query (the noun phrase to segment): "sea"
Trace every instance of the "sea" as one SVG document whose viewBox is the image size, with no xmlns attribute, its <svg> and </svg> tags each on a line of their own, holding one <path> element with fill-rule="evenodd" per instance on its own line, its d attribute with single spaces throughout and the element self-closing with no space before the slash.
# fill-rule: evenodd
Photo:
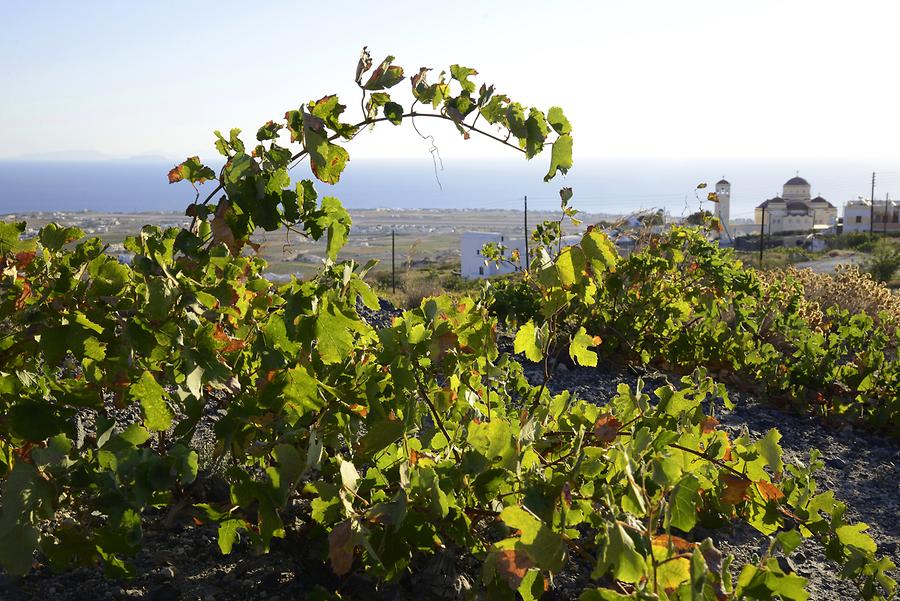
<svg viewBox="0 0 900 601">
<path fill-rule="evenodd" d="M 578 160 L 568 174 L 543 183 L 549 157 L 538 157 L 530 161 L 445 159 L 441 164 L 428 155 L 419 159 L 351 160 L 337 185 L 317 184 L 320 196 L 337 196 L 350 209 L 505 209 L 521 211 L 527 195 L 529 210 L 552 210 L 559 207 L 559 188 L 573 188 L 572 205 L 587 213 L 618 215 L 661 209 L 676 217 L 712 207 L 705 197 L 723 177 L 731 183 L 731 220 L 753 219 L 753 208 L 765 199 L 781 194 L 783 182 L 798 174 L 811 182 L 813 196 L 820 195 L 841 208 L 846 201 L 870 194 L 872 172 L 876 172 L 876 199 L 896 191 L 895 198 L 900 196 L 900 164 L 888 165 L 863 161 L 787 160 L 728 160 L 706 159 L 678 160 L 598 159 Z M 168 184 L 167 173 L 174 163 L 157 160 L 110 160 L 70 161 L 0 160 L 0 216 L 32 212 L 75 212 L 82 211 L 128 213 L 182 211 L 196 197 L 189 183 Z M 293 179 L 312 178 L 308 164 L 300 163 L 291 173 Z M 209 183 L 199 187 L 201 200 L 215 187 Z M 708 189 L 697 189 L 700 183 L 708 183 Z"/>
</svg>

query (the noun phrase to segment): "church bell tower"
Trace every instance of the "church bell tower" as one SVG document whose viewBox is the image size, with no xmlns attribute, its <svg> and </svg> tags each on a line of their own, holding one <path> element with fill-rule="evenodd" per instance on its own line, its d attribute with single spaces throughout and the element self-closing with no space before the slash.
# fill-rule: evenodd
<svg viewBox="0 0 900 601">
<path fill-rule="evenodd" d="M 730 183 L 723 178 L 716 183 L 716 193 L 718 200 L 715 206 L 714 212 L 714 216 L 719 219 L 724 231 L 724 235 L 719 235 L 720 239 L 724 237 L 732 239 L 730 224 Z"/>
</svg>

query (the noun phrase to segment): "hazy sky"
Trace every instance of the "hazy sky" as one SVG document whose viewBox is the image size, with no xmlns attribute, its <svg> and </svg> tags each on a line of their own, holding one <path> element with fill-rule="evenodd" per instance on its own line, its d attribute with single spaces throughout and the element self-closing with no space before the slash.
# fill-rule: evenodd
<svg viewBox="0 0 900 601">
<path fill-rule="evenodd" d="M 354 2 L 222 1 L 32 1 L 3 3 L 0 15 L 0 157 L 85 149 L 116 155 L 152 154 L 214 156 L 211 130 L 239 126 L 248 132 L 306 101 L 336 92 L 349 107 L 359 107 L 353 73 L 361 46 L 368 45 L 377 61 L 390 52 L 410 74 L 420 66 L 445 68 L 454 62 L 477 68 L 485 79 L 527 106 L 562 105 L 574 125 L 575 157 L 678 158 L 871 158 L 883 163 L 900 161 L 898 1 L 647 0 L 575 2 L 554 1 Z M 351 143 L 351 157 L 423 156 L 428 146 L 408 128 L 385 125 Z M 437 137 L 443 156 L 504 156 L 502 150 L 484 142 L 461 142 L 452 127 L 436 122 L 422 125 Z M 408 99 L 408 83 L 394 89 Z"/>
</svg>

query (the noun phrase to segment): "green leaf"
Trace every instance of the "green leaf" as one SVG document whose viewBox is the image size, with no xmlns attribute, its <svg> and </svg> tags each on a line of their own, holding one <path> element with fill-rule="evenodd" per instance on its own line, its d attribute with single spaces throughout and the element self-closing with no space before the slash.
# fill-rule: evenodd
<svg viewBox="0 0 900 601">
<path fill-rule="evenodd" d="M 168 172 L 168 180 L 170 184 L 185 180 L 190 181 L 192 185 L 197 183 L 202 184 L 207 180 L 216 178 L 215 172 L 210 168 L 202 164 L 198 156 L 188 158 Z"/>
<path fill-rule="evenodd" d="M 864 532 L 870 527 L 864 523 L 857 523 L 857 524 L 841 526 L 835 529 L 835 533 L 842 544 L 846 546 L 853 547 L 860 550 L 865 553 L 875 553 L 877 549 L 876 544 L 870 535 Z"/>
<path fill-rule="evenodd" d="M 540 520 L 519 506 L 511 506 L 503 509 L 500 514 L 500 519 L 509 527 L 520 531 L 519 538 L 529 555 L 533 558 L 540 568 L 552 572 L 557 572 L 561 570 L 565 562 L 566 556 L 566 544 L 560 535 L 549 528 Z"/>
<path fill-rule="evenodd" d="M 326 249 L 328 257 L 332 259 L 336 258 L 341 248 L 345 245 L 348 238 L 352 223 L 350 215 L 341 203 L 339 199 L 329 196 L 322 199 L 322 209 L 326 215 L 319 220 L 319 225 L 325 229 L 327 233 L 327 242 Z"/>
<path fill-rule="evenodd" d="M 599 577 L 605 574 L 610 568 L 614 578 L 621 581 L 631 583 L 639 582 L 647 576 L 647 565 L 643 556 L 635 550 L 634 542 L 630 536 L 618 522 L 607 525 L 607 542 L 602 561 L 598 561 L 597 567 L 592 576 Z"/>
<path fill-rule="evenodd" d="M 771 428 L 766 434 L 757 444 L 757 448 L 760 454 L 766 461 L 770 469 L 777 474 L 782 473 L 784 466 L 782 460 L 782 450 L 779 444 L 781 435 L 776 428 Z"/>
<path fill-rule="evenodd" d="M 589 350 L 589 347 L 596 347 L 600 342 L 599 337 L 592 337 L 588 335 L 584 327 L 580 327 L 573 337 L 569 347 L 569 354 L 571 359 L 579 365 L 586 366 L 597 367 L 598 357 L 596 352 Z"/>
<path fill-rule="evenodd" d="M 119 263 L 116 259 L 103 255 L 91 261 L 88 267 L 88 271 L 91 276 L 91 291 L 96 296 L 115 296 L 119 294 L 129 281 L 131 273 L 129 268 Z"/>
<path fill-rule="evenodd" d="M 403 107 L 399 104 L 392 102 L 387 102 L 384 107 L 384 114 L 392 124 L 397 125 L 401 124 L 403 112 Z"/>
<path fill-rule="evenodd" d="M 525 141 L 526 158 L 531 159 L 543 150 L 544 142 L 549 134 L 549 130 L 545 116 L 542 112 L 532 107 L 529 112 L 529 116 L 525 123 L 527 133 Z"/>
<path fill-rule="evenodd" d="M 406 427 L 403 421 L 395 419 L 393 420 L 385 418 L 369 425 L 369 428 L 365 435 L 360 439 L 358 452 L 364 457 L 371 458 L 377 453 L 386 448 L 401 437 L 405 431 Z"/>
<path fill-rule="evenodd" d="M 8 411 L 8 415 L 13 432 L 19 437 L 30 442 L 39 442 L 58 434 L 63 430 L 64 425 L 59 416 L 59 408 L 48 401 L 42 401 L 23 400 L 13 405 Z"/>
<path fill-rule="evenodd" d="M 353 320 L 341 312 L 333 305 L 329 303 L 320 310 L 315 323 L 315 331 L 317 342 L 316 348 L 323 362 L 330 364 L 338 363 L 344 361 L 353 349 L 353 338 L 350 329 L 354 324 Z"/>
<path fill-rule="evenodd" d="M 9 223 L 0 221 L 0 256 L 20 251 L 23 244 L 20 240 L 21 234 L 25 232 L 26 222 Z"/>
<path fill-rule="evenodd" d="M 559 172 L 565 175 L 573 164 L 572 154 L 573 146 L 573 140 L 570 134 L 565 134 L 558 137 L 552 145 L 550 169 L 544 179 L 545 182 L 549 181 Z"/>
<path fill-rule="evenodd" d="M 156 381 L 150 372 L 145 371 L 139 380 L 129 387 L 129 393 L 132 398 L 140 402 L 144 415 L 144 423 L 149 431 L 165 431 L 171 426 L 173 415 L 164 398 L 166 392 Z"/>
<path fill-rule="evenodd" d="M 583 251 L 576 246 L 570 246 L 562 249 L 557 258 L 556 263 L 556 267 L 558 272 L 560 283 L 564 288 L 568 288 L 582 279 L 582 274 L 585 267 L 585 257 Z"/>
<path fill-rule="evenodd" d="M 635 597 L 628 595 L 624 595 L 608 589 L 602 588 L 596 588 L 584 591 L 579 598 L 579 601 L 632 601 Z"/>
<path fill-rule="evenodd" d="M 560 135 L 570 134 L 572 130 L 571 126 L 567 118 L 565 117 L 561 108 L 555 106 L 550 108 L 547 114 L 547 119 L 556 133 Z"/>
<path fill-rule="evenodd" d="M 318 382 L 306 367 L 299 366 L 288 370 L 285 375 L 286 381 L 283 391 L 285 405 L 295 411 L 297 415 L 301 416 L 319 409 L 324 406 L 325 401 L 318 393 Z"/>
<path fill-rule="evenodd" d="M 43 227 L 40 232 L 38 238 L 42 246 L 51 251 L 58 251 L 66 244 L 84 237 L 84 232 L 76 227 L 61 227 L 54 223 L 50 223 Z"/>
<path fill-rule="evenodd" d="M 218 545 L 223 554 L 227 555 L 230 554 L 234 543 L 238 538 L 240 530 L 246 530 L 247 524 L 244 520 L 236 518 L 231 518 L 223 521 L 219 524 L 218 531 Z"/>
<path fill-rule="evenodd" d="M 520 327 L 514 339 L 514 352 L 519 353 L 524 352 L 526 357 L 533 362 L 538 362 L 542 360 L 543 356 L 542 346 L 537 341 L 537 332 L 534 321 L 530 320 Z"/>
<path fill-rule="evenodd" d="M 807 581 L 802 577 L 792 574 L 783 574 L 774 559 L 769 561 L 768 569 L 762 569 L 751 564 L 745 565 L 740 574 L 735 591 L 735 597 L 749 596 L 754 599 L 771 599 L 777 595 L 784 601 L 805 601 L 809 598 L 809 594 L 804 588 Z"/>
<path fill-rule="evenodd" d="M 775 537 L 785 554 L 790 554 L 798 547 L 802 544 L 803 539 L 802 536 L 798 530 L 794 529 L 795 530 L 790 530 L 779 532 Z"/>
<path fill-rule="evenodd" d="M 670 516 L 669 520 L 671 525 L 685 532 L 690 532 L 695 526 L 697 522 L 697 508 L 701 506 L 701 499 L 699 494 L 700 482 L 695 476 L 688 475 L 679 482 L 670 494 Z"/>
<path fill-rule="evenodd" d="M 394 58 L 393 56 L 387 56 L 377 68 L 372 73 L 369 79 L 363 87 L 367 90 L 372 91 L 387 89 L 392 87 L 404 79 L 404 73 L 402 67 L 392 65 Z"/>
<path fill-rule="evenodd" d="M 471 94 L 475 92 L 476 84 L 469 79 L 470 76 L 478 75 L 478 72 L 474 69 L 458 65 L 451 65 L 450 70 L 451 77 L 459 82 L 463 90 L 467 93 Z"/>
<path fill-rule="evenodd" d="M 584 235 L 581 242 L 581 247 L 595 274 L 598 275 L 604 272 L 615 270 L 618 259 L 618 254 L 615 247 L 606 235 L 595 230 L 591 230 Z"/>
</svg>

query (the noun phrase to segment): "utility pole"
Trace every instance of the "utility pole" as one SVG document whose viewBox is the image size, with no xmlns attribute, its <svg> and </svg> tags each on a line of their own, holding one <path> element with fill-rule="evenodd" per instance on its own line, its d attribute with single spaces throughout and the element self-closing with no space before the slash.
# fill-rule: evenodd
<svg viewBox="0 0 900 601">
<path fill-rule="evenodd" d="M 763 258 L 764 240 L 765 228 L 764 230 L 765 222 L 766 207 L 763 203 L 762 210 L 762 214 L 760 234 L 759 257 L 759 265 L 760 269 L 762 268 Z"/>
<path fill-rule="evenodd" d="M 871 187 L 871 193 L 870 197 L 871 201 L 870 212 L 870 237 L 874 236 L 875 198 L 875 184 L 876 174 L 874 171 L 872 174 Z"/>
<path fill-rule="evenodd" d="M 883 218 L 883 235 L 886 239 L 887 233 L 888 209 L 889 207 L 889 194 L 886 193 L 884 209 Z"/>
<path fill-rule="evenodd" d="M 395 230 L 392 228 L 391 236 L 392 240 L 392 259 L 391 263 L 392 267 L 392 293 L 396 293 L 396 281 L 395 258 Z"/>
<path fill-rule="evenodd" d="M 528 239 L 529 241 L 529 231 L 527 215 L 528 208 L 527 201 L 527 194 L 524 197 L 524 230 L 525 252 L 524 262 L 523 266 L 523 270 L 527 270 L 530 264 Z"/>
</svg>

